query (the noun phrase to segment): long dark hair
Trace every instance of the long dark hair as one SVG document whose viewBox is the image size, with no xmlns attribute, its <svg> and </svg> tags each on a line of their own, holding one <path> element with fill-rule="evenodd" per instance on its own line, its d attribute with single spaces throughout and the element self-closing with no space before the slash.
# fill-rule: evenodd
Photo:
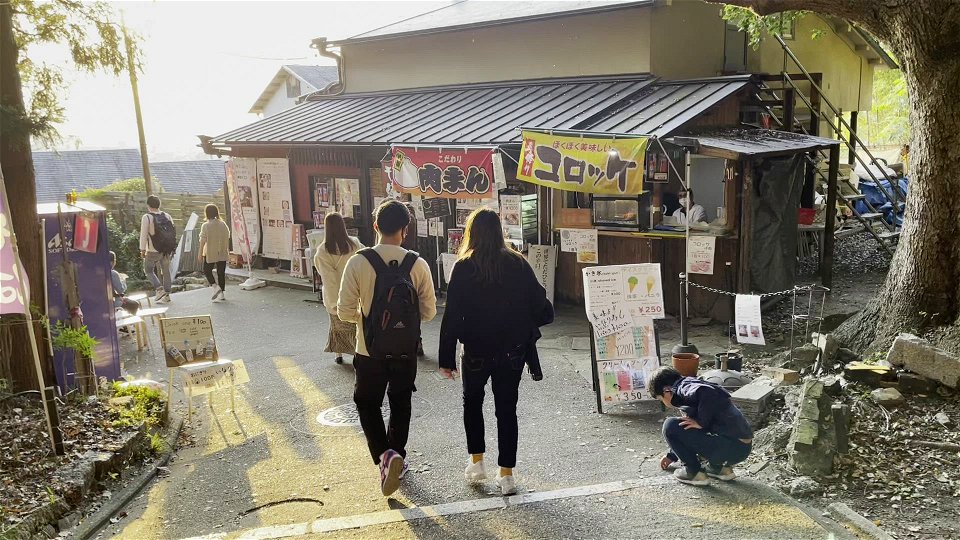
<svg viewBox="0 0 960 540">
<path fill-rule="evenodd" d="M 485 208 L 478 208 L 471 213 L 466 222 L 465 231 L 459 254 L 459 260 L 470 259 L 476 266 L 480 280 L 487 283 L 502 283 L 503 268 L 506 264 L 526 261 L 505 240 L 499 216 L 492 210 Z"/>
<path fill-rule="evenodd" d="M 328 253 L 336 255 L 345 255 L 350 253 L 354 250 L 352 243 L 348 237 L 344 220 L 341 214 L 336 212 L 331 212 L 326 215 L 324 221 L 324 230 L 325 234 L 324 247 Z"/>
</svg>

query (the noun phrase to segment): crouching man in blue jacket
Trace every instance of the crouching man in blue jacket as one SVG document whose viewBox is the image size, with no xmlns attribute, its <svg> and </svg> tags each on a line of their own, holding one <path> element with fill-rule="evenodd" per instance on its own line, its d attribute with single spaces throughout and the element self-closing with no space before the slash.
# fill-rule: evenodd
<svg viewBox="0 0 960 540">
<path fill-rule="evenodd" d="M 679 482 L 695 485 L 707 485 L 710 477 L 726 481 L 736 478 L 732 465 L 745 461 L 752 448 L 753 431 L 749 424 L 731 400 L 729 394 L 720 386 L 692 377 L 685 377 L 672 367 L 662 367 L 655 372 L 650 381 L 649 390 L 652 396 L 663 402 L 666 406 L 680 409 L 684 416 L 667 418 L 663 425 L 663 435 L 671 450 L 661 461 L 661 468 L 674 471 L 674 475 Z M 701 465 L 700 457 L 705 458 L 706 466 Z"/>
</svg>

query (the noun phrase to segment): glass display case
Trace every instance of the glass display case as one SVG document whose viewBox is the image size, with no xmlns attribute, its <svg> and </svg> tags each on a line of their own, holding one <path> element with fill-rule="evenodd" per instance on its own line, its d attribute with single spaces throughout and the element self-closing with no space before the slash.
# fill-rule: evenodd
<svg viewBox="0 0 960 540">
<path fill-rule="evenodd" d="M 650 210 L 649 206 L 650 194 L 646 193 L 635 197 L 593 196 L 592 205 L 592 226 L 602 230 L 619 230 L 640 231 L 649 229 L 650 215 Z"/>
</svg>

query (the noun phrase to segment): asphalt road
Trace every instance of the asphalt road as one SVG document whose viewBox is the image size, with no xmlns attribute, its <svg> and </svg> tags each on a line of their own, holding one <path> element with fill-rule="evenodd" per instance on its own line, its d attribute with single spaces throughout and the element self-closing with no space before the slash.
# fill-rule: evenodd
<svg viewBox="0 0 960 540">
<path fill-rule="evenodd" d="M 231 410 L 228 390 L 195 399 L 194 417 L 186 430 L 191 440 L 176 453 L 168 475 L 155 481 L 125 509 L 128 515 L 101 533 L 105 537 L 148 539 L 155 538 L 312 537 L 316 534 L 340 538 L 827 538 L 835 524 L 824 523 L 818 512 L 806 513 L 767 487 L 747 481 L 698 488 L 678 485 L 656 466 L 664 447 L 659 433 L 663 415 L 656 406 L 618 408 L 598 415 L 589 379 L 589 354 L 585 321 L 577 311 L 562 309 L 557 323 L 545 329 L 541 353 L 546 378 L 538 383 L 523 377 L 519 409 L 521 435 L 517 469 L 520 496 L 504 500 L 492 482 L 477 487 L 464 484 L 462 473 L 466 458 L 459 385 L 437 375 L 435 355 L 440 316 L 423 330 L 427 356 L 420 361 L 408 453 L 411 470 L 400 491 L 389 501 L 380 494 L 377 468 L 372 464 L 358 425 L 324 426 L 317 417 L 327 410 L 327 420 L 351 420 L 353 367 L 333 363 L 333 355 L 321 352 L 326 339 L 327 317 L 319 304 L 305 302 L 310 293 L 270 287 L 248 292 L 230 286 L 226 302 L 210 303 L 208 289 L 174 294 L 169 316 L 212 314 L 221 357 L 244 360 L 252 381 L 236 391 L 236 410 Z M 167 381 L 155 327 L 150 328 L 151 349 L 137 355 L 131 338 L 123 338 L 128 373 Z M 496 441 L 492 398 L 486 407 L 489 473 L 494 474 Z M 177 382 L 174 400 L 177 410 L 186 415 L 185 400 Z M 726 340 L 715 330 L 713 339 Z"/>
</svg>

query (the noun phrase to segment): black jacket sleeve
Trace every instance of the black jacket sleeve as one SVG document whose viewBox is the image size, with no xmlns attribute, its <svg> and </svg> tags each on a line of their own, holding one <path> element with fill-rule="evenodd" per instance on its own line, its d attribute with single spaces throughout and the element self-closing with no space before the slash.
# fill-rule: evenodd
<svg viewBox="0 0 960 540">
<path fill-rule="evenodd" d="M 457 343 L 460 338 L 463 318 L 462 309 L 462 289 L 465 278 L 464 274 L 465 265 L 458 262 L 453 269 L 447 291 L 446 305 L 441 325 L 439 344 L 439 364 L 440 368 L 457 369 L 456 355 Z"/>
</svg>

